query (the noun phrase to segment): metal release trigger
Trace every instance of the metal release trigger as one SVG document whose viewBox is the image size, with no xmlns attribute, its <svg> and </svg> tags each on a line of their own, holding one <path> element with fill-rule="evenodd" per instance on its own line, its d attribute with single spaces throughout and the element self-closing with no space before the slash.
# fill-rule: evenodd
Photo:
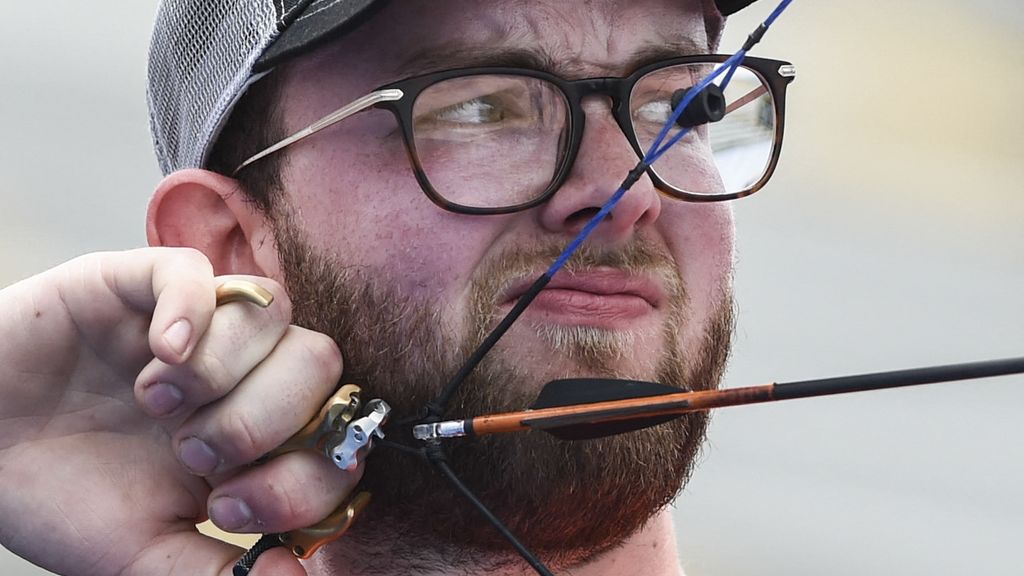
<svg viewBox="0 0 1024 576">
<path fill-rule="evenodd" d="M 377 398 L 366 403 L 365 407 L 366 415 L 351 422 L 347 426 L 344 438 L 334 437 L 336 441 L 328 440 L 325 450 L 335 465 L 344 470 L 353 470 L 359 465 L 359 454 L 363 449 L 372 450 L 374 439 L 384 439 L 383 427 L 387 420 L 391 410 L 389 405 L 384 401 Z"/>
</svg>

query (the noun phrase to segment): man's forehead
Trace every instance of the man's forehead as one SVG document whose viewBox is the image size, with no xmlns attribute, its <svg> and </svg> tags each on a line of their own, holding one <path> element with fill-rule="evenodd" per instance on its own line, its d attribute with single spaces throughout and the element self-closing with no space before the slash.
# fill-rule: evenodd
<svg viewBox="0 0 1024 576">
<path fill-rule="evenodd" d="M 381 82 L 441 69 L 483 65 L 516 65 L 536 67 L 571 76 L 622 74 L 647 61 L 666 56 L 708 52 L 709 38 L 706 21 L 717 22 L 718 15 L 710 3 L 699 0 L 594 0 L 567 3 L 563 0 L 508 0 L 501 2 L 481 2 L 474 0 L 441 0 L 419 1 L 404 0 L 392 3 L 368 23 L 332 46 L 320 51 L 315 58 L 320 65 L 340 60 L 347 64 L 373 68 L 382 75 Z"/>
</svg>

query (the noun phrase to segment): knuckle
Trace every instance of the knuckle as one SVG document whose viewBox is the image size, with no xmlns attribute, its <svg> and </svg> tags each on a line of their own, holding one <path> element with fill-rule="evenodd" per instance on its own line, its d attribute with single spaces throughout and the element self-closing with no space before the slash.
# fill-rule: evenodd
<svg viewBox="0 0 1024 576">
<path fill-rule="evenodd" d="M 291 491 L 281 491 L 280 498 L 281 509 L 278 513 L 281 515 L 280 522 L 285 523 L 292 523 L 303 524 L 315 521 L 312 512 L 312 507 L 306 498 L 301 494 Z"/>
<path fill-rule="evenodd" d="M 196 393 L 203 396 L 195 400 L 210 400 L 222 396 L 236 379 L 233 371 L 226 363 L 223 358 L 204 347 L 197 351 L 189 363 L 192 370 L 197 389 Z"/>
<path fill-rule="evenodd" d="M 277 510 L 275 515 L 279 515 L 278 521 L 282 523 L 312 523 L 318 519 L 315 509 L 301 481 L 293 473 L 285 471 L 280 474 L 275 491 L 278 503 Z"/>
<path fill-rule="evenodd" d="M 335 380 L 340 377 L 342 369 L 342 356 L 339 348 L 332 338 L 323 334 L 315 332 L 307 332 L 308 336 L 305 340 L 305 349 L 319 375 Z"/>
<path fill-rule="evenodd" d="M 266 439 L 262 429 L 249 413 L 241 411 L 233 411 L 226 418 L 222 432 L 222 444 L 236 456 L 232 460 L 250 461 L 260 456 L 266 451 L 262 449 Z"/>
</svg>

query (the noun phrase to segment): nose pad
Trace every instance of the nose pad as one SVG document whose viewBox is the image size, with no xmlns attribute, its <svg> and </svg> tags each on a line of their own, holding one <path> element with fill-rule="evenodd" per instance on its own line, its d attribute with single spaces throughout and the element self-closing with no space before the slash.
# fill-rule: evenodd
<svg viewBox="0 0 1024 576">
<path fill-rule="evenodd" d="M 638 155 L 613 117 L 605 99 L 586 99 L 584 103 L 585 118 L 581 142 L 568 178 L 550 200 L 543 205 L 538 212 L 541 226 L 551 232 L 575 236 L 612 196 L 640 160 Z M 661 199 L 649 177 L 644 173 L 624 195 L 592 235 L 593 239 L 609 243 L 617 243 L 628 239 L 638 227 L 654 222 L 660 214 Z"/>
</svg>

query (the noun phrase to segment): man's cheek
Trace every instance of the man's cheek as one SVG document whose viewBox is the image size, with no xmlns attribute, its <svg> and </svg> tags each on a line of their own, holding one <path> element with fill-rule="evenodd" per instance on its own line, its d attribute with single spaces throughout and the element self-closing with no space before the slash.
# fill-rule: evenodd
<svg viewBox="0 0 1024 576">
<path fill-rule="evenodd" d="M 692 298 L 705 301 L 721 299 L 723 290 L 730 288 L 734 263 L 734 232 L 732 207 L 724 203 L 695 207 L 697 211 L 675 219 L 666 219 L 666 241 Z M 684 209 L 695 208 L 684 205 Z"/>
</svg>

